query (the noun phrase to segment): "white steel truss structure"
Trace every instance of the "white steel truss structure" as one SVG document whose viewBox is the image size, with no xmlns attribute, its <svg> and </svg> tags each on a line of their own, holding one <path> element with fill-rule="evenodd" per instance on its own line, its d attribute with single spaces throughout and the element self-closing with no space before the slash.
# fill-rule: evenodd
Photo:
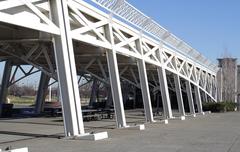
<svg viewBox="0 0 240 152">
<path fill-rule="evenodd" d="M 182 92 L 186 92 L 191 112 L 193 115 L 197 111 L 202 114 L 202 96 L 208 96 L 207 100 L 216 102 L 216 66 L 194 49 L 123 0 L 93 0 L 97 3 L 111 11 L 108 15 L 87 2 L 82 0 L 2 0 L 0 4 L 0 59 L 6 62 L 0 97 L 3 101 L 7 94 L 3 90 L 7 88 L 10 82 L 13 83 L 11 76 L 12 66 L 16 66 L 16 69 L 20 69 L 26 76 L 39 71 L 32 70 L 25 72 L 20 65 L 31 65 L 48 76 L 45 81 L 48 82 L 50 77 L 58 81 L 64 116 L 65 136 L 78 136 L 85 135 L 79 92 L 79 82 L 82 76 L 90 76 L 89 81 L 93 78 L 111 86 L 111 88 L 116 118 L 116 123 L 117 127 L 128 127 L 125 117 L 121 87 L 121 81 L 125 81 L 136 87 L 141 89 L 144 106 L 146 122 L 154 122 L 150 95 L 150 91 L 160 91 L 162 97 L 164 113 L 165 118 L 172 118 L 172 111 L 168 88 L 176 92 L 180 114 L 185 117 L 185 114 L 182 96 Z M 118 20 L 113 16 L 112 12 L 132 23 L 135 27 Z M 193 92 L 197 108 L 198 109 L 194 109 Z M 80 79 L 76 79 L 79 74 Z"/>
</svg>

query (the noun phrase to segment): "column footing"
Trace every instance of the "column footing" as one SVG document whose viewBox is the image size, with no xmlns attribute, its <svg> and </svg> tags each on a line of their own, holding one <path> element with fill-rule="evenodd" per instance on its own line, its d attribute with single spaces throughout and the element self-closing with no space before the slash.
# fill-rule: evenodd
<svg viewBox="0 0 240 152">
<path fill-rule="evenodd" d="M 7 151 L 3 150 L 3 151 L 0 149 L 0 152 L 24 152 L 28 152 L 28 148 L 26 147 L 22 148 L 20 148 L 16 149 L 6 150 Z"/>
<path fill-rule="evenodd" d="M 194 114 L 188 114 L 184 116 L 186 117 L 196 117 L 196 113 Z"/>
<path fill-rule="evenodd" d="M 211 111 L 205 111 L 204 114 L 206 115 L 207 114 L 211 114 Z"/>
<path fill-rule="evenodd" d="M 168 119 L 165 119 L 161 120 L 155 121 L 155 123 L 168 124 L 169 123 Z"/>
<path fill-rule="evenodd" d="M 184 116 L 180 116 L 180 120 L 186 120 L 186 117 Z"/>
<path fill-rule="evenodd" d="M 70 139 L 79 140 L 92 140 L 93 141 L 107 139 L 108 137 L 108 133 L 106 132 L 100 132 L 98 133 L 90 133 L 82 134 L 77 136 L 73 136 L 72 139 L 70 136 Z"/>
<path fill-rule="evenodd" d="M 141 125 L 134 125 L 132 126 L 128 125 L 122 128 L 119 129 L 123 129 L 136 130 L 145 130 L 145 125 L 143 124 L 139 124 Z"/>
<path fill-rule="evenodd" d="M 169 123 L 168 119 L 165 119 L 159 122 L 163 122 L 164 124 L 168 124 Z"/>
<path fill-rule="evenodd" d="M 177 117 L 173 117 L 169 119 L 178 120 L 185 120 L 187 118 L 184 116 L 181 116 Z"/>
<path fill-rule="evenodd" d="M 197 115 L 206 115 L 206 113 L 204 112 L 199 112 L 201 113 L 197 113 Z"/>
</svg>

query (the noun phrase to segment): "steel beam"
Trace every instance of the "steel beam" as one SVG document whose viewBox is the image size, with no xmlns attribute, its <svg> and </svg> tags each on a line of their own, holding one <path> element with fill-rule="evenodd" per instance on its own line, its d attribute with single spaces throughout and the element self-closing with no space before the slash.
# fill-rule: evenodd
<svg viewBox="0 0 240 152">
<path fill-rule="evenodd" d="M 39 114 L 44 111 L 44 104 L 48 89 L 48 85 L 50 78 L 49 76 L 42 72 L 41 75 L 39 84 L 38 88 L 37 93 L 35 104 L 35 113 L 38 114 Z"/>
<path fill-rule="evenodd" d="M 203 111 L 202 107 L 202 103 L 201 99 L 200 90 L 198 86 L 194 85 L 194 90 L 195 98 L 198 110 L 198 113 L 202 113 Z"/>
<path fill-rule="evenodd" d="M 107 50 L 106 52 L 108 67 L 110 80 L 112 96 L 113 100 L 116 118 L 117 128 L 126 127 L 126 121 L 123 103 L 122 92 L 121 88 L 119 72 L 117 60 L 116 50 L 112 49 L 113 50 Z M 110 41 L 111 44 L 114 45 L 114 41 L 112 28 L 110 24 L 105 26 L 105 34 L 108 41 Z"/>
<path fill-rule="evenodd" d="M 180 79 L 178 75 L 174 74 L 174 80 L 175 88 L 177 99 L 179 113 L 183 116 L 185 116 L 185 112 L 183 100 L 182 96 L 182 92 L 181 88 Z"/>
<path fill-rule="evenodd" d="M 58 78 L 60 93 L 60 98 L 62 103 L 65 132 L 65 136 L 78 136 L 85 133 L 84 128 L 81 107 L 80 98 L 77 80 L 76 68 L 75 63 L 74 53 L 72 41 L 70 34 L 70 25 L 69 21 L 67 1 L 63 0 L 50 0 L 51 17 L 53 21 L 60 28 L 61 36 L 55 35 L 53 36 L 54 50 L 57 69 Z"/>
<path fill-rule="evenodd" d="M 144 106 L 145 114 L 145 118 L 146 122 L 152 122 L 154 121 L 153 118 L 152 108 L 150 96 L 148 81 L 146 67 L 145 61 L 142 59 L 138 59 L 137 61 L 139 76 L 141 89 L 143 102 Z M 136 49 L 142 54 L 143 54 L 142 45 L 140 40 L 137 40 L 136 43 Z"/>
<path fill-rule="evenodd" d="M 171 104 L 170 100 L 168 87 L 166 73 L 165 69 L 161 67 L 157 67 L 159 68 L 157 70 L 159 79 L 161 94 L 163 105 L 164 112 L 164 116 L 167 120 L 167 118 L 171 118 L 173 117 L 172 113 Z"/>
<path fill-rule="evenodd" d="M 6 102 L 7 100 L 8 90 L 9 82 L 11 75 L 12 67 L 11 60 L 7 60 L 5 63 L 5 67 L 4 68 L 2 80 L 0 94 L 0 117 L 2 114 L 2 104 Z"/>
<path fill-rule="evenodd" d="M 190 81 L 186 80 L 185 82 L 186 86 L 187 95 L 189 106 L 190 112 L 191 114 L 195 114 L 194 103 L 193 101 L 192 90 Z"/>
</svg>

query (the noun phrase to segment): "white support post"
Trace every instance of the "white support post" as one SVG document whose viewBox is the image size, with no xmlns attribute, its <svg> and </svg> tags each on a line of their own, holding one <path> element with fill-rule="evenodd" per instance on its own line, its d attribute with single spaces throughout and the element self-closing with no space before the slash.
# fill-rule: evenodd
<svg viewBox="0 0 240 152">
<path fill-rule="evenodd" d="M 182 92 L 181 88 L 180 79 L 178 75 L 176 74 L 174 74 L 175 91 L 176 91 L 177 100 L 179 112 L 182 116 L 185 116 L 185 112 L 183 100 L 182 96 Z"/>
<path fill-rule="evenodd" d="M 171 106 L 170 100 L 168 87 L 166 73 L 165 69 L 161 67 L 157 67 L 159 68 L 157 70 L 159 79 L 161 94 L 163 104 L 164 114 L 164 115 L 166 119 L 169 118 L 173 118 Z"/>
<path fill-rule="evenodd" d="M 123 103 L 122 92 L 121 88 L 119 72 L 118 67 L 117 59 L 116 50 L 113 49 L 113 47 L 112 48 L 112 50 L 107 50 L 106 54 L 107 58 L 108 67 L 110 80 L 112 96 L 113 100 L 116 118 L 117 127 L 119 128 L 126 127 L 126 121 Z M 112 47 L 114 45 L 114 41 L 112 28 L 110 24 L 105 26 L 105 34 L 106 38 L 112 45 Z"/>
<path fill-rule="evenodd" d="M 11 76 L 12 66 L 11 60 L 7 60 L 5 63 L 5 67 L 4 68 L 2 80 L 0 94 L 0 117 L 2 114 L 2 104 L 6 102 L 7 98 L 8 90 L 9 81 Z"/>
<path fill-rule="evenodd" d="M 194 85 L 194 92 L 197 106 L 198 110 L 198 113 L 203 113 L 202 104 L 200 92 L 200 90 L 198 86 Z"/>
<path fill-rule="evenodd" d="M 152 110 L 152 108 L 150 96 L 148 81 L 146 67 L 145 61 L 142 59 L 138 59 L 137 62 L 139 74 L 140 83 L 142 95 L 143 102 L 144 106 L 145 114 L 145 118 L 146 122 L 154 122 Z M 143 54 L 142 46 L 141 41 L 142 40 L 136 40 L 136 47 L 138 51 L 142 54 Z"/>
<path fill-rule="evenodd" d="M 65 136 L 69 137 L 74 136 L 84 135 L 85 134 L 82 115 L 80 99 L 76 70 L 74 54 L 73 46 L 72 41 L 70 34 L 70 27 L 67 2 L 64 0 L 51 0 L 50 3 L 52 21 L 59 27 L 61 35 L 59 36 L 55 35 L 53 36 L 54 50 L 57 70 L 58 78 L 60 93 L 60 99 L 62 103 L 65 132 Z"/>
<path fill-rule="evenodd" d="M 194 102 L 193 101 L 192 90 L 190 81 L 186 80 L 185 82 L 186 86 L 187 96 L 189 105 L 190 113 L 194 115 L 195 116 Z"/>
<path fill-rule="evenodd" d="M 35 113 L 37 114 L 41 114 L 39 113 L 43 112 L 44 108 L 44 104 L 48 88 L 48 85 L 50 78 L 49 76 L 42 72 L 41 75 L 39 84 L 38 88 L 37 93 L 35 104 Z"/>
</svg>

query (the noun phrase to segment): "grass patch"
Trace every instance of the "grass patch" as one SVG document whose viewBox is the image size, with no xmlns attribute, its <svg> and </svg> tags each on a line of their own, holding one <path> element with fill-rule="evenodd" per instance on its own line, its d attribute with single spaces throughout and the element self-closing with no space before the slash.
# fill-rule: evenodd
<svg viewBox="0 0 240 152">
<path fill-rule="evenodd" d="M 15 104 L 26 104 L 30 105 L 34 104 L 35 100 L 35 96 L 24 96 L 20 97 L 14 96 L 8 96 L 9 100 L 10 98 L 10 103 Z"/>
</svg>

